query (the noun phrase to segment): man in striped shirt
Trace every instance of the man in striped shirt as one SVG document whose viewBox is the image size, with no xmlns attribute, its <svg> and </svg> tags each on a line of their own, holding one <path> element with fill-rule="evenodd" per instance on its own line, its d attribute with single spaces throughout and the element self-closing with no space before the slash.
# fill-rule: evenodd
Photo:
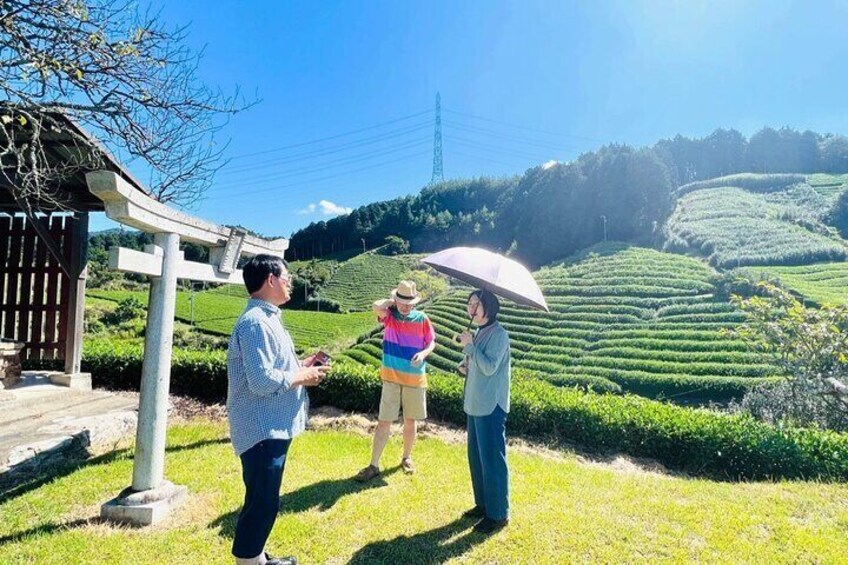
<svg viewBox="0 0 848 565">
<path fill-rule="evenodd" d="M 391 423 L 397 420 L 402 406 L 404 421 L 404 447 L 401 465 L 405 473 L 411 474 L 415 471 L 411 456 L 417 430 L 417 421 L 426 419 L 426 359 L 435 347 L 435 333 L 428 316 L 414 307 L 421 300 L 415 283 L 411 281 L 401 281 L 388 300 L 380 300 L 374 303 L 373 309 L 384 329 L 382 363 L 381 368 L 382 390 L 378 423 L 373 441 L 371 462 L 353 478 L 363 483 L 380 475 L 379 461 L 390 434 Z"/>
<path fill-rule="evenodd" d="M 265 544 L 278 515 L 280 488 L 290 442 L 305 429 L 309 402 L 305 387 L 320 384 L 328 366 L 310 366 L 312 359 L 308 358 L 302 363 L 298 360 L 291 337 L 281 323 L 279 306 L 289 301 L 291 292 L 291 279 L 284 260 L 270 255 L 257 255 L 245 264 L 243 271 L 244 282 L 251 297 L 233 329 L 228 348 L 228 387 L 227 404 L 231 441 L 242 466 L 242 476 L 246 489 L 244 503 L 236 524 L 232 551 L 238 565 L 296 565 L 295 557 L 273 558 L 265 552 Z"/>
</svg>

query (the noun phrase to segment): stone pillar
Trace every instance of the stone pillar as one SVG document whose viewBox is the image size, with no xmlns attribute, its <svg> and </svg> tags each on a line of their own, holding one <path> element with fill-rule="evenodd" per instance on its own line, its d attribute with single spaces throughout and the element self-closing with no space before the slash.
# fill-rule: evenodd
<svg viewBox="0 0 848 565">
<path fill-rule="evenodd" d="M 101 515 L 108 519 L 142 525 L 154 523 L 167 515 L 171 507 L 185 497 L 186 489 L 164 480 L 164 466 L 167 420 L 178 268 L 181 257 L 179 246 L 179 235 L 171 233 L 155 234 L 155 244 L 162 252 L 162 276 L 151 278 L 145 341 L 132 486 L 101 508 Z"/>
<path fill-rule="evenodd" d="M 132 487 L 136 492 L 159 487 L 164 477 L 164 459 L 172 352 L 178 269 L 180 260 L 179 234 L 155 234 L 154 244 L 163 251 L 162 266 L 162 275 L 151 279 L 146 328 L 135 458 Z"/>
</svg>

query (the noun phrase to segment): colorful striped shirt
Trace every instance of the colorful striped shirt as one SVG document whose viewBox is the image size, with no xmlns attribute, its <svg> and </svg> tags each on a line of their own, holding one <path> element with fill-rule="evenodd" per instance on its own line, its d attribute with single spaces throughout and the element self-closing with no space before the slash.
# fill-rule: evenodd
<svg viewBox="0 0 848 565">
<path fill-rule="evenodd" d="M 396 383 L 406 386 L 426 388 L 426 361 L 417 367 L 412 365 L 411 360 L 415 354 L 427 348 L 435 339 L 435 331 L 427 315 L 420 311 L 414 309 L 405 317 L 401 316 L 396 308 L 390 308 L 389 315 L 380 320 L 384 328 L 381 374 L 382 380 Z"/>
</svg>

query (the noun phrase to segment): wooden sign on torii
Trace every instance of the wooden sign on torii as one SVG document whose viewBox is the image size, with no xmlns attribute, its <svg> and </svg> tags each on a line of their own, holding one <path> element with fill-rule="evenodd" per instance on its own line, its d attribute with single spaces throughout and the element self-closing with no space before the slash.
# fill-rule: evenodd
<svg viewBox="0 0 848 565">
<path fill-rule="evenodd" d="M 89 190 L 104 202 L 107 216 L 116 221 L 154 235 L 154 242 L 142 252 L 125 248 L 111 248 L 110 253 L 110 266 L 121 271 L 148 275 L 151 281 L 146 327 L 135 457 L 131 487 L 101 507 L 101 514 L 104 518 L 138 524 L 150 524 L 164 517 L 170 508 L 184 497 L 186 489 L 164 480 L 165 440 L 177 286 L 178 279 L 243 285 L 242 272 L 236 268 L 241 255 L 251 256 L 263 253 L 282 257 L 289 244 L 287 239 L 268 240 L 248 235 L 244 229 L 220 226 L 178 211 L 145 195 L 114 173 L 106 171 L 96 171 L 85 175 Z M 180 239 L 210 247 L 210 263 L 186 261 L 179 247 Z"/>
</svg>

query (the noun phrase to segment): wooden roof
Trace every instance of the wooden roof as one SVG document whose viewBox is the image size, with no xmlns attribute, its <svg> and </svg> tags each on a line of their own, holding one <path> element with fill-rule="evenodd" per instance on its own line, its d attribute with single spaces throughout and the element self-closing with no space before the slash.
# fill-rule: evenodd
<svg viewBox="0 0 848 565">
<path fill-rule="evenodd" d="M 73 120 L 62 114 L 52 113 L 51 117 L 66 128 L 59 131 L 46 131 L 42 133 L 41 139 L 49 158 L 55 159 L 55 163 L 85 161 L 79 157 L 79 152 L 86 150 L 99 153 L 105 167 L 99 167 L 116 173 L 145 195 L 149 195 L 149 190 L 120 164 L 100 142 Z M 58 195 L 70 210 L 85 212 L 104 211 L 104 203 L 96 196 L 89 191 L 85 176 L 88 170 L 82 169 L 62 186 Z M 19 210 L 4 179 L 0 178 L 0 213 L 11 213 Z M 89 146 L 85 148 L 74 142 L 74 134 L 87 140 Z"/>
</svg>

